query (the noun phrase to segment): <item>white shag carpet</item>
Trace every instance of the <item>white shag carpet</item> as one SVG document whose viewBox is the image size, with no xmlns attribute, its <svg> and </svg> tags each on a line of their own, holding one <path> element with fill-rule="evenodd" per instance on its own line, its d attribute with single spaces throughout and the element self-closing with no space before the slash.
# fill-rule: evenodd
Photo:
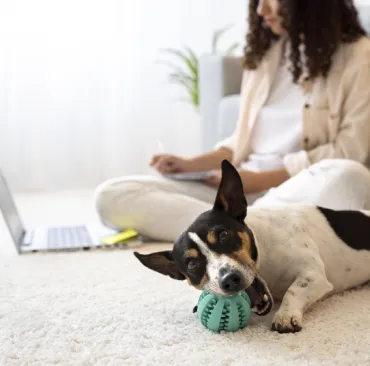
<svg viewBox="0 0 370 366">
<path fill-rule="evenodd" d="M 271 318 L 253 318 L 248 328 L 233 334 L 214 334 L 204 329 L 192 310 L 200 293 L 187 286 L 186 282 L 178 282 L 152 272 L 141 266 L 130 251 L 117 250 L 17 256 L 1 221 L 0 233 L 2 240 L 0 247 L 0 365 L 196 365 L 357 365 L 370 365 L 370 286 L 332 297 L 316 306 L 305 316 L 305 328 L 301 333 L 293 335 L 281 335 L 269 331 Z M 91 216 L 88 194 L 70 194 L 66 195 L 43 197 L 41 201 L 46 205 L 41 208 L 39 197 L 21 197 L 18 201 L 28 222 L 39 223 L 53 223 L 63 218 L 70 219 L 82 214 Z M 170 246 L 158 244 L 137 249 L 142 252 L 166 249 Z M 68 207 L 80 208 L 71 212 Z"/>
</svg>

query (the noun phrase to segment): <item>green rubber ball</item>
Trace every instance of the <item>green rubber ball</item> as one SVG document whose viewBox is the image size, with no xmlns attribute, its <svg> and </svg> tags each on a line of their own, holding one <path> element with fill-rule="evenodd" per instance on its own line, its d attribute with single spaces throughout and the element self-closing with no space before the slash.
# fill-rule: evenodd
<svg viewBox="0 0 370 366">
<path fill-rule="evenodd" d="M 231 296 L 224 296 L 212 294 L 205 291 L 199 296 L 197 313 L 202 324 L 208 329 L 218 333 L 222 331 L 229 332 L 235 332 L 247 326 L 251 316 L 251 302 L 249 297 L 246 292 L 244 292 Z"/>
</svg>

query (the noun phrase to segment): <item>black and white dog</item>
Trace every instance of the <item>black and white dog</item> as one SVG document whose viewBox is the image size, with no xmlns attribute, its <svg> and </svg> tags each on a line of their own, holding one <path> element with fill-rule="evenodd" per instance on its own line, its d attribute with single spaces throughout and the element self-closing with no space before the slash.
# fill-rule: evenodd
<svg viewBox="0 0 370 366">
<path fill-rule="evenodd" d="M 370 211 L 336 211 L 319 207 L 290 206 L 266 209 L 251 208 L 247 211 L 247 203 L 244 195 L 242 182 L 236 169 L 227 161 L 222 162 L 222 178 L 213 209 L 200 215 L 186 231 L 182 233 L 176 241 L 173 250 L 145 255 L 134 253 L 143 265 L 153 270 L 178 280 L 187 280 L 189 284 L 200 290 L 225 295 L 246 291 L 251 299 L 254 312 L 259 315 L 266 315 L 272 310 L 273 299 L 282 300 L 281 306 L 274 316 L 272 329 L 281 333 L 301 331 L 304 311 L 317 301 L 325 297 L 363 284 L 370 280 Z"/>
</svg>

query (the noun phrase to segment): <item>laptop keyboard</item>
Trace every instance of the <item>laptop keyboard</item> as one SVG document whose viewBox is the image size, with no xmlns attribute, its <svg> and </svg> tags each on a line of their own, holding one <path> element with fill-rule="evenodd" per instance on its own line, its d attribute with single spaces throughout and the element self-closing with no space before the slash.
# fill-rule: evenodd
<svg viewBox="0 0 370 366">
<path fill-rule="evenodd" d="M 69 227 L 53 228 L 48 229 L 47 236 L 48 249 L 57 249 L 74 248 L 89 247 L 93 245 L 91 238 L 87 229 L 85 226 L 77 226 L 73 227 Z"/>
</svg>

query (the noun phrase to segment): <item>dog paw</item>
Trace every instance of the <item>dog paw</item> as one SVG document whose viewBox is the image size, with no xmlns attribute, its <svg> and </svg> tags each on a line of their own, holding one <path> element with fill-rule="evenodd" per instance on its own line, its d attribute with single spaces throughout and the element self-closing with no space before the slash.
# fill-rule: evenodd
<svg viewBox="0 0 370 366">
<path fill-rule="evenodd" d="M 272 325 L 271 329 L 272 331 L 276 331 L 280 333 L 294 333 L 298 332 L 302 330 L 302 316 L 298 315 L 290 315 L 278 312 L 275 316 Z"/>
</svg>

